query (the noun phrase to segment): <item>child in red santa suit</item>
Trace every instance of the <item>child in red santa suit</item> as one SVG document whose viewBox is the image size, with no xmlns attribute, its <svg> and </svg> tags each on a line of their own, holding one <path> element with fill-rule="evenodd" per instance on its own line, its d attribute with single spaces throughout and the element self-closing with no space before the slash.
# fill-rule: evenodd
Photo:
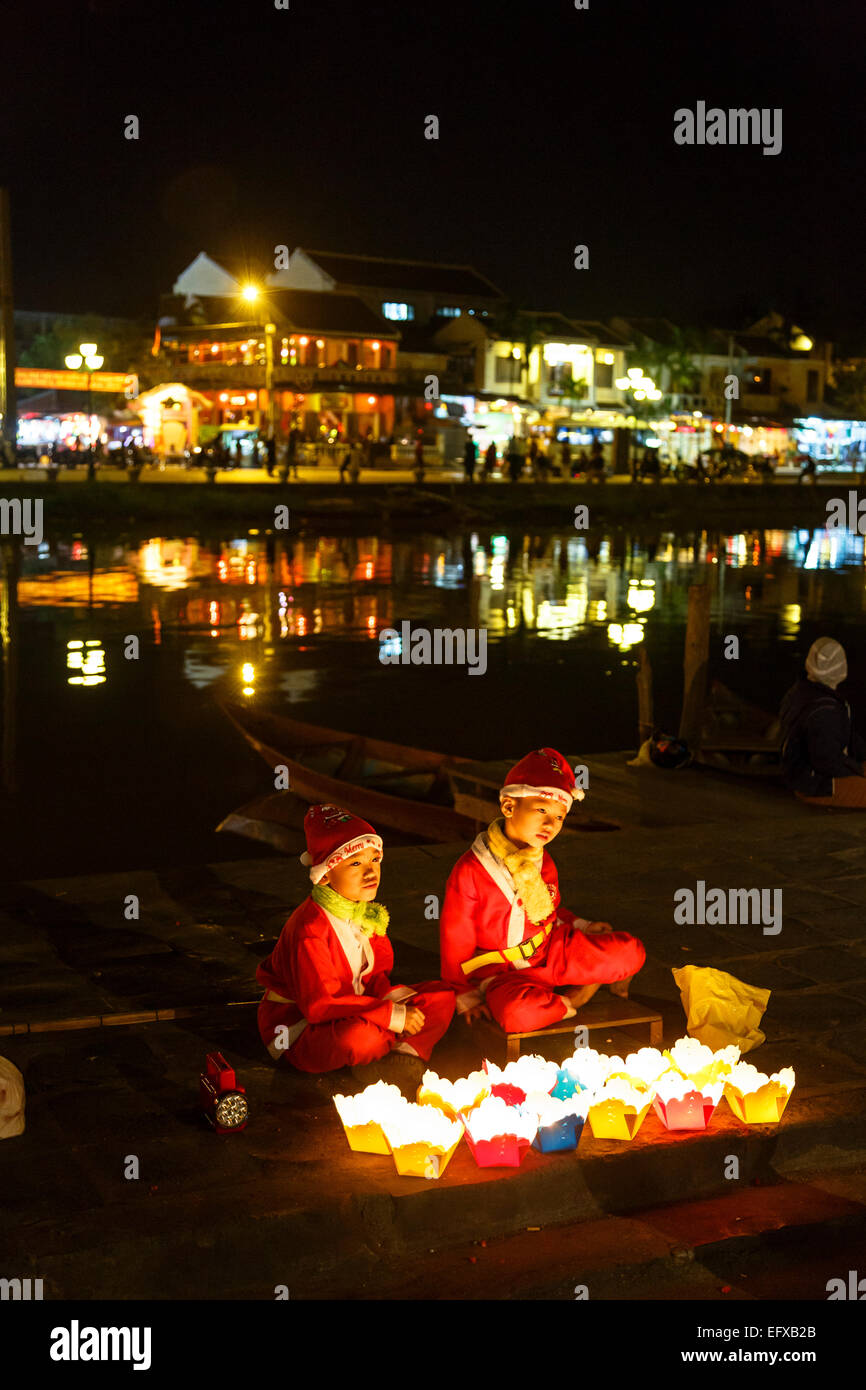
<svg viewBox="0 0 866 1390">
<path fill-rule="evenodd" d="M 535 1031 L 571 1017 L 606 982 L 613 993 L 626 997 L 631 979 L 646 960 L 642 942 L 628 934 L 613 931 L 608 923 L 590 922 L 561 907 L 556 866 L 545 848 L 559 832 L 576 794 L 574 774 L 563 756 L 554 749 L 544 748 L 528 754 L 509 772 L 499 797 L 504 819 L 492 822 L 456 864 L 448 880 L 440 925 L 442 976 L 457 993 L 457 1011 L 468 1019 L 492 1016 L 506 1032 Z"/>
<path fill-rule="evenodd" d="M 270 957 L 258 967 L 257 978 L 266 991 L 258 1010 L 259 1034 L 275 1061 L 284 1055 L 300 1071 L 322 1073 L 346 1066 L 357 1068 L 360 1081 L 419 1079 L 434 1047 L 448 1027 L 454 1012 L 454 993 L 440 981 L 392 988 L 388 975 L 393 965 L 393 951 L 386 934 L 390 914 L 376 900 L 384 844 L 371 825 L 339 807 L 320 805 L 309 808 L 304 824 L 308 851 L 300 859 L 309 870 L 313 891 L 290 916 Z M 402 1067 L 378 1062 L 393 1053 L 401 1054 Z"/>
</svg>

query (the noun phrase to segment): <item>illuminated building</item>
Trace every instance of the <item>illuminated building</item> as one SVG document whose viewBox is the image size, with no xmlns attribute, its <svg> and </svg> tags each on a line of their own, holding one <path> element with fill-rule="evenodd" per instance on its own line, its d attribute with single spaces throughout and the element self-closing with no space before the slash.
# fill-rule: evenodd
<svg viewBox="0 0 866 1390">
<path fill-rule="evenodd" d="M 234 276 L 202 254 L 178 278 L 172 295 L 162 297 L 160 325 L 161 349 L 173 378 L 206 397 L 213 409 L 202 443 L 220 432 L 234 438 L 256 430 L 266 435 L 272 415 L 278 433 L 287 434 L 294 423 L 310 441 L 372 433 L 374 440 L 393 433 L 398 330 L 358 296 L 276 286 L 273 277 L 262 276 L 257 286 L 247 274 Z M 254 299 L 246 291 L 259 288 Z"/>
</svg>

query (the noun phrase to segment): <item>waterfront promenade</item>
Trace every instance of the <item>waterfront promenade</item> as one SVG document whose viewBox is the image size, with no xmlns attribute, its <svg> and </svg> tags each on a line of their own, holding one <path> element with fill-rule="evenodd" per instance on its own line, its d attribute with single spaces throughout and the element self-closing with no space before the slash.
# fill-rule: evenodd
<svg viewBox="0 0 866 1390">
<path fill-rule="evenodd" d="M 131 1026 L 1 1037 L 0 1051 L 24 1071 L 28 1092 L 27 1133 L 0 1146 L 4 1182 L 3 1245 L 18 1273 L 46 1279 L 46 1297 L 270 1298 L 275 1283 L 288 1283 L 292 1297 L 426 1297 L 424 1279 L 436 1270 L 452 1296 L 516 1296 L 496 1283 L 504 1258 L 511 1278 L 538 1279 L 510 1255 L 530 1230 L 600 1297 L 657 1296 L 675 1284 L 681 1296 L 718 1298 L 725 1260 L 739 1271 L 732 1298 L 825 1297 L 823 1283 L 849 1253 L 822 1257 L 822 1242 L 866 1239 L 866 1107 L 866 817 L 803 807 L 778 788 L 693 769 L 672 774 L 649 768 L 634 771 L 641 821 L 618 832 L 571 837 L 554 846 L 565 903 L 642 937 L 649 955 L 632 994 L 662 1011 L 666 1046 L 685 1032 L 685 1017 L 670 970 L 683 964 L 712 965 L 772 991 L 763 1024 L 767 1038 L 747 1059 L 766 1072 L 794 1065 L 798 1083 L 781 1125 L 745 1127 L 722 1104 L 708 1134 L 669 1135 L 652 1113 L 630 1145 L 583 1136 L 578 1156 L 528 1153 L 519 1171 L 477 1169 L 463 1144 L 439 1183 L 399 1178 L 387 1159 L 349 1153 L 330 1098 L 332 1089 L 354 1087 L 343 1072 L 319 1081 L 269 1063 L 254 1028 L 256 1001 L 255 968 L 310 885 L 298 862 L 277 856 L 164 870 L 130 860 L 128 872 L 5 884 L 0 891 L 0 1024 L 198 1004 L 207 1017 Z M 381 896 L 391 910 L 397 982 L 425 979 L 438 970 L 437 926 L 423 914 L 424 895 L 440 894 L 462 844 L 395 848 L 386 853 Z M 676 926 L 673 893 L 697 882 L 782 889 L 783 928 L 765 936 L 760 925 Z M 217 1137 L 197 1111 L 197 1079 L 208 1050 L 223 1049 L 250 1095 L 251 1121 L 244 1134 Z M 457 1076 L 487 1055 L 502 1063 L 502 1035 L 456 1021 L 433 1059 L 442 1075 Z M 620 1054 L 647 1041 L 642 1032 L 593 1034 L 594 1045 Z M 131 891 L 141 898 L 141 921 L 125 921 L 121 903 Z M 131 1153 L 140 1159 L 140 1180 L 125 1181 L 123 1164 Z M 766 1272 L 784 1245 L 786 1262 L 774 1285 Z M 741 1162 L 736 1183 L 724 1177 L 731 1153 Z M 541 1046 L 552 1057 L 567 1044 L 560 1037 Z"/>
</svg>

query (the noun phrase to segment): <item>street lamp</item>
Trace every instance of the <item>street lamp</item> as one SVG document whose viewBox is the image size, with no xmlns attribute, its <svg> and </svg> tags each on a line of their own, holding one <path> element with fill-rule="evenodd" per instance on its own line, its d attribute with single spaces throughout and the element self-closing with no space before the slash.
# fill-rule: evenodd
<svg viewBox="0 0 866 1390">
<path fill-rule="evenodd" d="M 87 385 L 88 401 L 88 421 L 90 456 L 88 471 L 90 476 L 93 476 L 94 456 L 94 447 L 92 423 L 92 394 L 91 389 L 92 373 L 100 369 L 104 362 L 104 357 L 99 355 L 96 343 L 80 344 L 79 353 L 67 355 L 64 360 L 68 370 L 77 371 L 85 364 L 88 369 L 88 381 Z"/>
</svg>

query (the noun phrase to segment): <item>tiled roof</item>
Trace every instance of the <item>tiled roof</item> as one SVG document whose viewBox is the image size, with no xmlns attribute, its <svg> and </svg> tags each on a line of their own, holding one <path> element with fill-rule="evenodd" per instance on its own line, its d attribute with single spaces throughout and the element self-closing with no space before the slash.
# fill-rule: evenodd
<svg viewBox="0 0 866 1390">
<path fill-rule="evenodd" d="M 318 251 L 299 248 L 339 284 L 358 286 L 421 291 L 467 297 L 501 298 L 501 292 L 488 280 L 471 266 L 443 264 L 409 260 L 401 260 Z"/>
</svg>

